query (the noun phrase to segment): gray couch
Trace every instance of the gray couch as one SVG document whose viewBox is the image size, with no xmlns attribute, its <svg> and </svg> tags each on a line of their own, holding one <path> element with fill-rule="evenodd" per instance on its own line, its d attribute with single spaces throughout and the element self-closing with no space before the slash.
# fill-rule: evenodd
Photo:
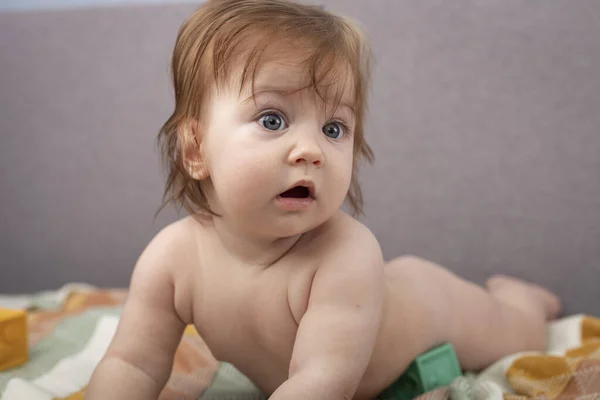
<svg viewBox="0 0 600 400">
<path fill-rule="evenodd" d="M 600 313 L 600 2 L 593 0 L 563 1 L 499 0 L 322 0 L 327 7 L 362 20 L 373 39 L 377 62 L 367 136 L 376 153 L 376 163 L 361 172 L 366 199 L 366 215 L 363 219 L 379 238 L 387 258 L 413 253 L 444 265 L 463 276 L 481 282 L 492 272 L 508 273 L 549 286 L 564 298 L 567 313 Z M 163 181 L 153 140 L 159 127 L 173 108 L 168 78 L 169 57 L 178 27 L 195 6 L 166 4 L 0 13 L 0 292 L 12 293 L 54 288 L 70 281 L 84 281 L 103 286 L 125 286 L 141 249 L 160 228 L 177 217 L 173 208 L 153 219 L 160 202 Z"/>
</svg>

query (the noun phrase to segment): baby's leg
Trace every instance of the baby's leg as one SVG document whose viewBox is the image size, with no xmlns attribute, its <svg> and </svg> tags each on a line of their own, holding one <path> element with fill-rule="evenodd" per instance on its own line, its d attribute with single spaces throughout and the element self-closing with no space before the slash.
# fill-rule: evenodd
<svg viewBox="0 0 600 400">
<path fill-rule="evenodd" d="M 425 281 L 434 295 L 427 298 L 433 303 L 427 308 L 434 311 L 434 320 L 443 322 L 436 328 L 440 330 L 439 342 L 447 341 L 453 344 L 463 368 L 470 370 L 477 370 L 485 367 L 503 356 L 520 351 L 535 350 L 543 350 L 546 345 L 546 321 L 556 317 L 561 308 L 558 298 L 543 288 L 512 278 L 497 276 L 490 279 L 487 284 L 488 290 L 462 279 L 443 268 L 430 262 L 415 257 L 404 257 L 391 262 L 404 264 L 404 268 L 412 264 L 408 269 Z"/>
<path fill-rule="evenodd" d="M 516 278 L 500 275 L 495 275 L 486 281 L 486 286 L 490 294 L 502 302 L 517 308 L 525 312 L 536 314 L 541 307 L 545 311 L 546 319 L 555 319 L 561 310 L 560 300 L 555 295 L 544 288 L 534 284 L 522 281 Z"/>
</svg>

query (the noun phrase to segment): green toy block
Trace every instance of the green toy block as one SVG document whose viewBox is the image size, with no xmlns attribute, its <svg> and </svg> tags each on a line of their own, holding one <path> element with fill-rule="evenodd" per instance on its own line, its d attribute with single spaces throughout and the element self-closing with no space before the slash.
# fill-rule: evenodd
<svg viewBox="0 0 600 400">
<path fill-rule="evenodd" d="M 421 355 L 411 363 L 405 373 L 394 383 L 383 392 L 378 398 L 380 400 L 410 400 L 422 394 L 444 386 L 450 385 L 454 379 L 462 375 L 460 366 L 452 345 L 447 343 L 437 347 Z"/>
</svg>

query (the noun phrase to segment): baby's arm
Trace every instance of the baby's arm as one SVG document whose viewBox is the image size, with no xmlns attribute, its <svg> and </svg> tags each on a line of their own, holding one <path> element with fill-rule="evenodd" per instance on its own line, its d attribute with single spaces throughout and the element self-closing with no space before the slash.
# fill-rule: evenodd
<svg viewBox="0 0 600 400">
<path fill-rule="evenodd" d="M 383 262 L 380 247 L 373 235 L 366 228 L 362 227 L 345 233 L 341 239 L 327 251 L 313 281 L 307 310 L 300 321 L 289 370 L 289 378 L 272 395 L 271 400 L 310 399 L 349 399 L 353 397 L 370 360 L 380 325 L 383 303 L 384 284 L 383 273 Z"/>
<path fill-rule="evenodd" d="M 113 400 L 156 399 L 169 378 L 175 352 L 181 337 L 185 324 L 178 316 L 174 306 L 174 290 L 168 255 L 165 250 L 165 242 L 171 238 L 163 231 L 148 247 L 141 256 L 133 274 L 129 293 L 116 334 L 105 356 L 94 372 L 87 390 L 87 399 L 109 399 Z"/>
</svg>

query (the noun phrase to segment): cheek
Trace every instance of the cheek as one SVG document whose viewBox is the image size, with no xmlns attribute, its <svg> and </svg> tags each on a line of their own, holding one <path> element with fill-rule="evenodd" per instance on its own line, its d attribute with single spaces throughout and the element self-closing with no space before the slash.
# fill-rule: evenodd
<svg viewBox="0 0 600 400">
<path fill-rule="evenodd" d="M 352 176 L 352 171 L 354 163 L 354 159 L 353 152 L 350 145 L 348 151 L 344 152 L 344 153 L 340 162 L 344 166 L 341 168 L 339 168 L 339 179 L 341 184 L 345 185 L 346 188 L 349 188 Z"/>
<path fill-rule="evenodd" d="M 334 166 L 332 165 L 329 183 L 329 186 L 334 189 L 334 194 L 336 198 L 336 202 L 342 202 L 345 198 L 349 189 L 352 177 L 353 158 L 351 153 L 337 154 Z"/>
<path fill-rule="evenodd" d="M 269 160 L 262 157 L 258 157 L 247 151 L 241 152 L 230 152 L 227 157 L 223 157 L 223 162 L 214 168 L 213 177 L 213 183 L 217 192 L 223 194 L 222 201 L 226 201 L 231 204 L 240 203 L 239 206 L 248 205 L 255 201 L 264 200 L 265 196 L 270 194 L 269 182 L 275 180 L 271 177 L 276 169 L 269 165 Z"/>
<path fill-rule="evenodd" d="M 350 163 L 349 162 L 347 170 L 346 168 L 343 173 L 340 173 L 338 183 L 340 190 L 343 194 L 344 199 L 345 198 L 349 190 L 351 182 L 352 176 L 352 163 Z"/>
</svg>

